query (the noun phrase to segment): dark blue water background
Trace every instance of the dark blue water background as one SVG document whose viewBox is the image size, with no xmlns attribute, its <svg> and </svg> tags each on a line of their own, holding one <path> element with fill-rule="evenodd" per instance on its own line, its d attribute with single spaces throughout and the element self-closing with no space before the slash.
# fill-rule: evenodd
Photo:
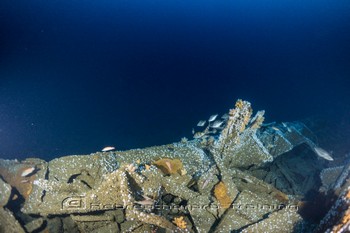
<svg viewBox="0 0 350 233">
<path fill-rule="evenodd" d="M 350 2 L 329 0 L 258 1 L 246 0 L 238 1 L 136 0 L 132 1 L 120 0 L 109 1 L 81 0 L 46 1 L 40 0 L 2 0 L 0 4 L 0 158 L 40 157 L 48 160 L 62 155 L 91 153 L 111 144 L 118 149 L 126 149 L 171 143 L 183 137 L 191 138 L 191 131 L 198 121 L 216 113 L 223 113 L 233 106 L 238 97 L 251 102 L 254 110 L 266 109 L 266 121 L 291 121 L 313 116 L 322 116 L 349 127 L 350 115 Z"/>
</svg>

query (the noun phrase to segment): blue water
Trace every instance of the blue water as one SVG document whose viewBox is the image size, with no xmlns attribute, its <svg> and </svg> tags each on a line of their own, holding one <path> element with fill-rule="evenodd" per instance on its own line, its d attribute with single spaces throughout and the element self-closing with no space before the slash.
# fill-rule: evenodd
<svg viewBox="0 0 350 233">
<path fill-rule="evenodd" d="M 325 0 L 305 1 L 254 1 L 250 0 L 234 1 L 141 0 L 127 1 L 64 0 L 58 1 L 30 0 L 1 0 L 0 8 L 0 158 L 11 158 L 40 157 L 48 160 L 62 155 L 91 153 L 111 144 L 118 149 L 126 149 L 170 143 L 184 137 L 191 138 L 191 131 L 198 121 L 216 113 L 223 113 L 233 106 L 236 99 L 241 98 L 251 102 L 254 110 L 266 109 L 266 121 L 290 121 L 303 119 L 312 116 L 323 116 L 330 120 L 342 122 L 350 120 L 350 2 Z M 350 125 L 343 122 L 345 128 Z"/>
</svg>

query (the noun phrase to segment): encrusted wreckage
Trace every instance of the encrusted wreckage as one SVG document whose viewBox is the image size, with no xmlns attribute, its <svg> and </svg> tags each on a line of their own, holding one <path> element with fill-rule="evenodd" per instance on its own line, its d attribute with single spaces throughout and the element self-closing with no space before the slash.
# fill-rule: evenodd
<svg viewBox="0 0 350 233">
<path fill-rule="evenodd" d="M 239 100 L 223 122 L 209 123 L 205 131 L 196 134 L 195 140 L 184 140 L 172 144 L 132 150 L 99 152 L 88 155 L 75 155 L 58 158 L 47 162 L 39 159 L 15 160 L 0 160 L 0 232 L 263 232 L 303 232 L 329 228 L 344 216 L 339 213 L 328 213 L 328 219 L 333 219 L 331 224 L 326 218 L 317 229 L 303 214 L 308 194 L 314 192 L 330 193 L 336 188 L 343 199 L 348 197 L 347 189 L 348 165 L 329 171 L 321 171 L 323 165 L 306 145 L 315 145 L 315 135 L 301 122 L 263 124 L 265 111 L 260 111 L 253 117 L 250 102 Z M 320 172 L 323 177 L 322 186 L 317 182 Z M 331 186 L 332 179 L 340 179 L 335 187 Z M 215 130 L 208 130 L 214 125 Z"/>
</svg>

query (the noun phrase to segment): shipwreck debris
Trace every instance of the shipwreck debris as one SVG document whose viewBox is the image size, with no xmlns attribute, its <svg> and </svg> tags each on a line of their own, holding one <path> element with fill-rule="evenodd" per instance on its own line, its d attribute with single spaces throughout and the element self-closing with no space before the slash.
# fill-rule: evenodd
<svg viewBox="0 0 350 233">
<path fill-rule="evenodd" d="M 305 229 L 307 223 L 298 211 L 309 192 L 317 192 L 321 185 L 315 181 L 321 172 L 322 189 L 330 193 L 338 193 L 341 200 L 334 204 L 334 208 L 340 207 L 338 202 L 348 204 L 348 164 L 331 170 L 323 170 L 308 153 L 312 152 L 307 146 L 300 150 L 301 145 L 308 145 L 314 141 L 312 133 L 302 122 L 288 122 L 263 124 L 265 111 L 258 111 L 254 116 L 252 106 L 248 101 L 238 100 L 232 108 L 217 121 L 218 114 L 210 116 L 207 127 L 201 132 L 196 133 L 193 140 L 184 139 L 179 142 L 166 145 L 116 152 L 114 147 L 107 147 L 98 152 L 88 155 L 72 155 L 54 159 L 48 162 L 32 159 L 22 161 L 12 160 L 0 160 L 0 231 L 5 229 L 14 232 L 44 232 L 60 228 L 64 232 L 84 232 L 107 232 L 111 230 L 118 232 L 262 232 L 290 232 Z M 333 223 L 342 224 L 336 229 L 342 229 L 348 212 L 334 214 L 330 212 L 318 229 L 329 229 Z M 200 121 L 196 126 L 205 127 L 206 121 Z M 7 206 L 18 206 L 12 209 Z"/>
</svg>

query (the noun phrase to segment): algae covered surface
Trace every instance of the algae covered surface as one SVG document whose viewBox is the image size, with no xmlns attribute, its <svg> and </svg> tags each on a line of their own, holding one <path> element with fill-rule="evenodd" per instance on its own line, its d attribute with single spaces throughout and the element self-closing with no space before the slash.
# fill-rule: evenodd
<svg viewBox="0 0 350 233">
<path fill-rule="evenodd" d="M 329 229 L 346 215 L 340 212 L 329 213 L 325 210 L 324 215 L 329 217 L 319 224 L 312 220 L 312 215 L 308 214 L 307 197 L 311 192 L 326 199 L 335 194 L 346 204 L 348 181 L 348 164 L 341 167 L 322 170 L 325 161 L 319 160 L 312 150 L 315 140 L 313 133 L 301 122 L 276 123 L 264 124 L 264 111 L 259 111 L 254 115 L 250 102 L 238 100 L 235 105 L 219 123 L 211 123 L 192 140 L 185 139 L 166 145 L 123 151 L 98 152 L 88 155 L 73 155 L 57 158 L 47 162 L 39 159 L 13 160 L 0 160 L 0 217 L 0 232 L 264 232 L 308 232 Z M 340 222 L 339 229 L 345 224 Z"/>
</svg>

